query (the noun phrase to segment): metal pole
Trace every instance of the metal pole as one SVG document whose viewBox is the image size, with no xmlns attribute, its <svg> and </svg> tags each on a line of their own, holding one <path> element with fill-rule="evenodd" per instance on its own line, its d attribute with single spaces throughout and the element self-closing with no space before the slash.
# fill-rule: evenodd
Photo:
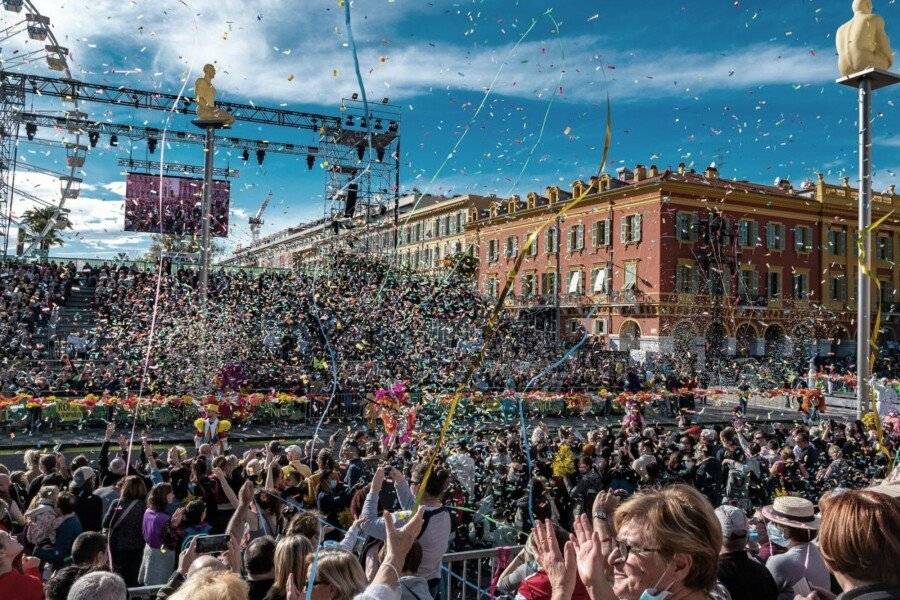
<svg viewBox="0 0 900 600">
<path fill-rule="evenodd" d="M 859 82 L 858 90 L 859 172 L 858 216 L 858 235 L 862 236 L 861 245 L 864 256 L 858 269 L 857 294 L 857 416 L 861 417 L 868 409 L 870 399 L 869 394 L 870 310 L 870 284 L 867 272 L 871 265 L 871 236 L 868 230 L 871 220 L 870 202 L 871 198 L 871 133 L 870 120 L 871 98 L 871 80 L 863 77 Z"/>
<path fill-rule="evenodd" d="M 206 126 L 204 182 L 202 200 L 200 260 L 201 259 L 199 295 L 201 310 L 205 311 L 207 304 L 210 233 L 210 213 L 213 178 L 213 167 L 215 127 Z"/>
<path fill-rule="evenodd" d="M 14 156 L 12 164 L 12 170 L 10 187 L 9 191 L 8 210 L 4 235 L 4 244 L 3 253 L 5 259 L 8 255 L 8 247 L 9 235 L 13 211 L 12 209 L 15 192 L 15 178 L 17 162 L 18 142 L 19 130 L 20 124 L 18 120 L 16 124 Z"/>
</svg>

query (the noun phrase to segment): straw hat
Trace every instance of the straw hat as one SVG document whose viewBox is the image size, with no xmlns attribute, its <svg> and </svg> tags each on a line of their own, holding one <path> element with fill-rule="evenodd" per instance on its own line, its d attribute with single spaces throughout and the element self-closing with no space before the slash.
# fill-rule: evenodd
<svg viewBox="0 0 900 600">
<path fill-rule="evenodd" d="M 762 515 L 771 522 L 789 527 L 810 530 L 818 530 L 820 525 L 820 517 L 816 515 L 813 503 L 805 498 L 790 496 L 776 497 L 772 505 L 766 506 L 761 509 Z"/>
</svg>

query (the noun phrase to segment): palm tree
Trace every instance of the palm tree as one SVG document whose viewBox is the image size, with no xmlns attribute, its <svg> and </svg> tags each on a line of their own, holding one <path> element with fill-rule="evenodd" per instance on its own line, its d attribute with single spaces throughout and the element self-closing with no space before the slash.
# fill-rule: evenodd
<svg viewBox="0 0 900 600">
<path fill-rule="evenodd" d="M 58 234 L 61 230 L 72 229 L 72 223 L 69 217 L 70 209 L 49 206 L 40 208 L 33 208 L 24 212 L 21 219 L 21 223 L 26 229 L 26 241 L 31 242 L 37 239 L 51 221 L 56 216 L 55 222 L 50 228 L 45 236 L 40 241 L 40 249 L 45 252 L 52 246 L 61 245 L 65 242 Z"/>
</svg>

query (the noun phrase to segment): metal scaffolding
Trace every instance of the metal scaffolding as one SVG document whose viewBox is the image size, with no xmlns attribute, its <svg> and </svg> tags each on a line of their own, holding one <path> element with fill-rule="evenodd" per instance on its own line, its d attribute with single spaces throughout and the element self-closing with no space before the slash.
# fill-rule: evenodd
<svg viewBox="0 0 900 600">
<path fill-rule="evenodd" d="M 23 108 L 25 101 L 24 92 L 17 86 L 0 83 L 0 231 L 3 236 L 3 252 L 5 256 L 8 250 L 12 203 L 14 192 L 14 178 L 15 164 L 17 160 L 17 142 L 19 131 L 19 122 L 14 116 Z"/>
</svg>

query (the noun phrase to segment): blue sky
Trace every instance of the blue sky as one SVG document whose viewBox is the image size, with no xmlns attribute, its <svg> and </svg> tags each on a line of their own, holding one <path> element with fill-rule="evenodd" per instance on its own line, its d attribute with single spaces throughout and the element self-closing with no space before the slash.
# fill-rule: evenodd
<svg viewBox="0 0 900 600">
<path fill-rule="evenodd" d="M 355 0 L 351 6 L 362 72 L 371 99 L 386 96 L 403 108 L 402 188 L 441 193 L 521 194 L 592 175 L 598 166 L 607 94 L 613 107 L 613 140 L 610 168 L 638 163 L 674 166 L 683 161 L 700 169 L 715 160 L 722 176 L 766 182 L 782 176 L 798 182 L 822 170 L 830 180 L 855 173 L 855 92 L 832 83 L 837 75 L 833 31 L 851 15 L 848 1 L 695 0 L 646 2 L 491 0 Z M 187 76 L 187 95 L 204 62 L 215 60 L 219 71 L 216 81 L 221 99 L 336 113 L 341 97 L 358 91 L 338 0 L 35 0 L 38 7 L 52 19 L 54 32 L 73 52 L 74 76 L 85 80 L 178 92 Z M 246 220 L 270 189 L 275 197 L 265 217 L 264 234 L 322 214 L 324 174 L 319 166 L 308 173 L 304 157 L 268 156 L 262 168 L 220 150 L 215 164 L 239 169 L 242 176 L 233 182 L 231 247 L 250 241 Z M 122 232 L 121 199 L 125 180 L 114 159 L 130 156 L 127 142 L 111 149 L 104 138 L 85 163 L 83 199 L 71 203 L 77 228 L 56 255 L 141 255 L 148 243 L 146 236 Z M 875 94 L 875 182 L 879 189 L 896 182 L 900 166 L 900 86 Z M 135 113 L 102 105 L 82 107 L 93 118 L 164 127 L 165 113 Z M 237 123 L 232 135 L 313 144 L 314 133 Z M 893 0 L 874 3 L 896 45 L 900 45 L 900 6 Z M 60 170 L 62 153 L 24 145 L 19 152 L 31 163 Z M 46 198 L 53 183 L 46 176 L 23 175 L 20 186 Z M 199 147 L 168 147 L 166 159 L 202 164 Z M 158 159 L 141 142 L 130 151 L 134 157 Z M 472 126 L 454 157 L 444 160 L 471 120 Z M 60 104 L 38 98 L 34 107 L 63 110 Z M 192 127 L 184 116 L 176 116 L 170 126 L 181 129 Z M 485 105 L 474 122 L 473 115 L 496 77 Z"/>
</svg>

